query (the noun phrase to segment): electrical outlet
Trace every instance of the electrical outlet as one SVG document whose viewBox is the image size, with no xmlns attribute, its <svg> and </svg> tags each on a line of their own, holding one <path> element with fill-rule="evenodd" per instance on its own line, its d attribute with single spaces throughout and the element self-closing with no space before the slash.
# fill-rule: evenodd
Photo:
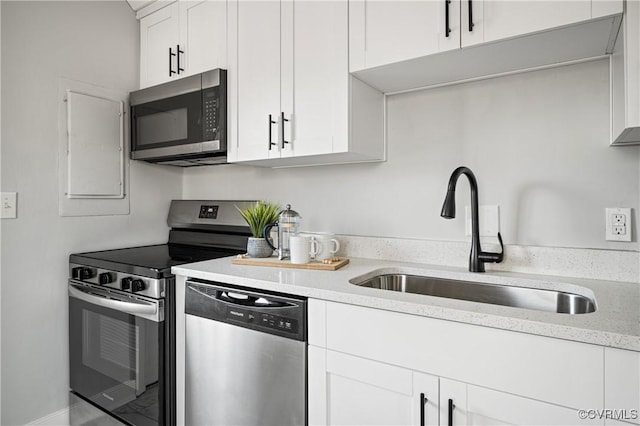
<svg viewBox="0 0 640 426">
<path fill-rule="evenodd" d="M 630 242 L 632 233 L 631 220 L 631 208 L 606 208 L 606 222 L 605 239 L 611 241 L 623 241 Z"/>
<path fill-rule="evenodd" d="M 13 219 L 17 218 L 17 192 L 1 192 L 1 202 L 0 206 L 1 218 L 6 219 Z"/>
<path fill-rule="evenodd" d="M 626 233 L 626 228 L 625 226 L 617 225 L 619 226 L 614 225 L 613 228 L 613 234 L 616 235 L 625 235 Z"/>
<path fill-rule="evenodd" d="M 613 224 L 614 226 L 619 225 L 624 226 L 626 223 L 626 218 L 624 214 L 613 214 L 612 219 Z"/>
<path fill-rule="evenodd" d="M 500 230 L 499 209 L 499 205 L 481 205 L 479 208 L 479 233 L 481 237 L 496 237 Z M 465 236 L 471 236 L 471 211 L 470 206 L 466 205 L 465 208 Z"/>
</svg>

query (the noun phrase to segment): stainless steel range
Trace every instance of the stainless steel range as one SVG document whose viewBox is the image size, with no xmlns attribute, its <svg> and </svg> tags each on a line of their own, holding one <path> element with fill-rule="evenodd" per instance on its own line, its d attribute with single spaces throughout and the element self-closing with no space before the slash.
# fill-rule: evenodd
<svg viewBox="0 0 640 426">
<path fill-rule="evenodd" d="M 171 273 L 171 266 L 245 253 L 250 230 L 235 207 L 245 208 L 253 201 L 214 201 L 174 200 L 171 204 L 167 223 L 171 227 L 168 244 L 127 248 L 70 255 L 69 304 L 70 391 L 127 424 L 138 426 L 175 425 L 175 278 Z"/>
</svg>

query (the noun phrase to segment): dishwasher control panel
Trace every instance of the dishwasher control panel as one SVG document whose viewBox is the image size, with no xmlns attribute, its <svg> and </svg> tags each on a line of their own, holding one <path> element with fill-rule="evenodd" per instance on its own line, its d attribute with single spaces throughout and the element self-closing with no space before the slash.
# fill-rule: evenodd
<svg viewBox="0 0 640 426">
<path fill-rule="evenodd" d="M 298 334 L 298 320 L 294 318 L 252 311 L 253 310 L 245 310 L 230 306 L 228 305 L 226 319 L 232 322 L 236 322 L 236 321 L 254 325 L 255 328 L 262 328 L 283 331 L 294 334 Z"/>
<path fill-rule="evenodd" d="M 252 289 L 247 289 L 214 283 L 201 280 L 192 279 L 187 282 L 185 305 L 185 313 L 265 333 L 302 341 L 306 341 L 306 298 L 287 295 L 258 292 Z"/>
</svg>

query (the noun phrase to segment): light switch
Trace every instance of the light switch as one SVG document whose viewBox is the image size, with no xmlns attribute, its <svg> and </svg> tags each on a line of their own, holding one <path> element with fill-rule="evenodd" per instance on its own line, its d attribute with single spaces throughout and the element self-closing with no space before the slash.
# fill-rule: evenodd
<svg viewBox="0 0 640 426">
<path fill-rule="evenodd" d="M 17 218 L 17 192 L 1 192 L 1 218 L 6 219 L 13 219 Z"/>
</svg>

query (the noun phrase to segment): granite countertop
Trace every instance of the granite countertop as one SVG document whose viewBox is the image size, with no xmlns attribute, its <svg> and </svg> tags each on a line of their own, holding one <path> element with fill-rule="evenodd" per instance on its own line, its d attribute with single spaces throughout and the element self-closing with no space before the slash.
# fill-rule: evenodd
<svg viewBox="0 0 640 426">
<path fill-rule="evenodd" d="M 495 328 L 636 351 L 640 351 L 640 284 L 504 272 L 471 273 L 461 268 L 369 259 L 351 259 L 350 263 L 337 271 L 322 271 L 299 269 L 234 265 L 231 257 L 172 267 L 172 272 L 178 275 L 309 297 L 319 299 Z M 429 296 L 395 292 L 357 286 L 348 282 L 354 278 L 365 275 L 375 275 L 379 272 L 388 273 L 398 272 L 462 280 L 471 280 L 495 284 L 506 284 L 527 287 L 563 290 L 596 298 L 596 312 L 576 315 L 561 314 Z"/>
</svg>

